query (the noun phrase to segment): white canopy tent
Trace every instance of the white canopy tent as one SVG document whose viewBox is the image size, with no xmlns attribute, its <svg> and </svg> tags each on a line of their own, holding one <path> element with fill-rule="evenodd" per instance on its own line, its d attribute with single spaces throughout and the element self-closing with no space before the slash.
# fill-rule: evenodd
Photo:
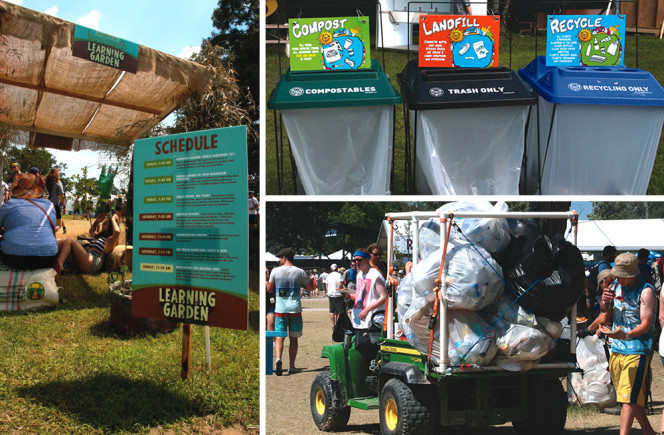
<svg viewBox="0 0 664 435">
<path fill-rule="evenodd" d="M 641 248 L 646 248 L 653 251 L 664 251 L 664 219 L 630 219 L 626 220 L 579 220 L 578 237 L 578 246 L 580 250 L 589 252 L 600 251 L 607 245 L 614 245 L 618 251 L 637 251 Z"/>
<path fill-rule="evenodd" d="M 346 255 L 344 257 L 344 250 L 342 249 L 326 256 L 331 260 L 340 260 L 345 259 L 350 260 L 352 256 L 350 252 L 346 251 Z"/>
</svg>

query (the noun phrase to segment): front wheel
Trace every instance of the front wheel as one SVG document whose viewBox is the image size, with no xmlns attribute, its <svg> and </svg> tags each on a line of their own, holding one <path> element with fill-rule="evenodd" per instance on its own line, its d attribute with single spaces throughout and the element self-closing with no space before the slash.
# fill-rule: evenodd
<svg viewBox="0 0 664 435">
<path fill-rule="evenodd" d="M 317 375 L 312 384 L 310 395 L 310 407 L 314 421 L 319 430 L 326 431 L 339 430 L 347 425 L 350 415 L 350 408 L 346 401 L 343 386 L 340 381 L 332 380 L 331 378 L 330 371 L 323 371 Z"/>
<path fill-rule="evenodd" d="M 382 435 L 432 434 L 434 429 L 434 414 L 433 395 L 418 385 L 413 388 L 396 378 L 389 379 L 382 389 L 380 397 L 380 425 Z"/>
<path fill-rule="evenodd" d="M 521 421 L 514 421 L 513 426 L 518 435 L 529 435 L 533 434 L 544 435 L 560 435 L 563 431 L 566 423 L 567 411 L 567 398 L 561 383 L 558 379 L 542 379 L 529 382 L 528 390 L 528 415 L 526 419 Z"/>
</svg>

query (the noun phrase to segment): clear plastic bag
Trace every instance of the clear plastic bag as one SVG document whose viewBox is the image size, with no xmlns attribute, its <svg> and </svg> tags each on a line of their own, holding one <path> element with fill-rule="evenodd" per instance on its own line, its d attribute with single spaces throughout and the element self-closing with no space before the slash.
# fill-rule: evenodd
<svg viewBox="0 0 664 435">
<path fill-rule="evenodd" d="M 476 313 L 466 310 L 454 310 L 448 312 L 448 325 L 449 329 L 448 352 L 450 366 L 464 364 L 483 366 L 489 364 L 496 354 L 495 332 L 489 329 L 489 325 Z M 403 331 L 411 345 L 423 354 L 427 354 L 430 335 L 428 327 L 429 321 L 433 311 L 433 304 L 428 304 L 404 322 L 400 322 Z M 432 348 L 431 361 L 435 364 L 439 363 L 440 348 L 439 344 L 440 334 L 438 321 L 435 327 Z"/>
<path fill-rule="evenodd" d="M 448 309 L 466 309 L 474 311 L 478 311 L 494 303 L 503 293 L 504 285 L 501 278 L 502 269 L 486 250 L 480 247 L 473 248 L 469 245 L 460 245 L 454 247 L 448 254 L 448 266 L 446 278 L 447 287 L 445 297 L 448 303 Z"/>
<path fill-rule="evenodd" d="M 456 221 L 461 230 L 470 241 L 475 244 L 481 246 L 493 255 L 499 254 L 506 248 L 510 241 L 510 233 L 508 224 L 506 219 L 502 218 L 455 218 Z M 506 203 L 500 201 L 493 205 L 488 201 L 484 202 L 480 201 L 468 202 L 459 201 L 446 204 L 439 208 L 437 212 L 446 211 L 489 212 L 500 213 L 509 211 Z M 458 235 L 459 240 L 465 241 L 465 237 Z"/>
<path fill-rule="evenodd" d="M 578 340 L 577 347 L 577 361 L 580 368 L 583 369 L 583 374 L 579 373 L 572 373 L 571 379 L 573 388 L 568 392 L 568 399 L 570 403 L 576 403 L 580 405 L 592 405 L 601 409 L 616 405 L 616 396 L 615 389 L 611 381 L 610 374 L 607 369 L 608 363 L 601 339 L 595 335 L 591 335 Z"/>
<path fill-rule="evenodd" d="M 419 234 L 419 258 L 422 259 L 426 258 L 431 254 L 439 249 L 440 249 L 440 225 L 433 219 L 429 219 L 420 227 Z"/>
</svg>

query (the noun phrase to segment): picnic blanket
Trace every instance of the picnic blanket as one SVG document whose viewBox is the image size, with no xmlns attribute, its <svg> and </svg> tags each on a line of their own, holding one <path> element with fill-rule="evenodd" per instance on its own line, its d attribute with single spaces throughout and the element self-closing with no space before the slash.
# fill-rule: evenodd
<svg viewBox="0 0 664 435">
<path fill-rule="evenodd" d="M 56 306 L 59 301 L 58 289 L 55 280 L 56 273 L 54 269 L 50 268 L 31 270 L 23 270 L 13 269 L 0 262 L 0 311 L 24 311 Z"/>
</svg>

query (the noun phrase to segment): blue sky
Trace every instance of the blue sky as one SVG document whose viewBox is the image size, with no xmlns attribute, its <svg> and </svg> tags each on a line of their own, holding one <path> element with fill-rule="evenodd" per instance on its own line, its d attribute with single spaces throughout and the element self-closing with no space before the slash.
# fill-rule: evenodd
<svg viewBox="0 0 664 435">
<path fill-rule="evenodd" d="M 6 0 L 12 3 L 78 24 L 176 56 L 188 58 L 213 31 L 211 16 L 219 0 L 197 0 L 186 2 L 179 0 L 90 0 L 86 1 L 76 0 Z M 100 171 L 97 154 L 91 151 L 72 152 L 49 150 L 58 161 L 67 163 L 67 176 L 78 174 L 83 166 L 88 166 L 88 175 L 97 178 Z"/>
<path fill-rule="evenodd" d="M 586 201 L 572 201 L 570 209 L 576 211 L 579 215 L 579 219 L 583 220 L 588 219 L 587 215 L 592 212 L 592 202 Z"/>
</svg>

